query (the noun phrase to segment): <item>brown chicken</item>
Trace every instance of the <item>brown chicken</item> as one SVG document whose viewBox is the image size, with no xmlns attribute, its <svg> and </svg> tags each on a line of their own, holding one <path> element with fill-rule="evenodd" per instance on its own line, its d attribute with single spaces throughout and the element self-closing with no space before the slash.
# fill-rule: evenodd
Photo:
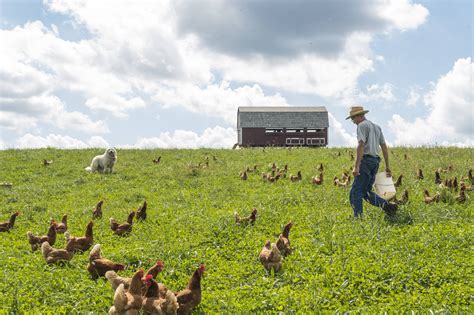
<svg viewBox="0 0 474 315">
<path fill-rule="evenodd" d="M 312 177 L 312 184 L 317 185 L 322 185 L 323 183 L 323 174 L 322 171 L 319 175 L 319 176 Z"/>
<path fill-rule="evenodd" d="M 16 218 L 19 214 L 19 212 L 14 212 L 10 217 L 9 221 L 3 222 L 0 223 L 0 232 L 10 231 L 14 226 Z"/>
<path fill-rule="evenodd" d="M 428 191 L 425 188 L 424 193 L 424 200 L 425 204 L 430 204 L 434 202 L 438 203 L 440 199 L 440 194 L 438 193 L 431 197 Z"/>
<path fill-rule="evenodd" d="M 56 222 L 55 220 L 51 219 L 51 225 L 52 223 L 55 227 L 57 233 L 60 234 L 64 234 L 67 230 L 67 214 L 64 214 L 62 218 L 61 223 Z"/>
<path fill-rule="evenodd" d="M 290 180 L 293 182 L 300 181 L 302 178 L 301 171 L 298 171 L 297 175 L 290 175 Z"/>
<path fill-rule="evenodd" d="M 333 180 L 334 186 L 341 187 L 345 188 L 349 186 L 351 181 L 351 177 L 349 175 L 346 180 L 339 180 L 336 175 Z"/>
<path fill-rule="evenodd" d="M 422 169 L 420 169 L 422 168 L 418 169 L 417 174 L 417 179 L 422 180 L 424 179 L 424 177 Z"/>
<path fill-rule="evenodd" d="M 438 185 L 442 183 L 442 179 L 441 179 L 439 171 L 435 171 L 435 184 L 439 184 Z"/>
<path fill-rule="evenodd" d="M 270 240 L 267 240 L 259 255 L 259 259 L 260 261 L 263 265 L 266 270 L 270 272 L 272 269 L 276 272 L 277 272 L 281 269 L 282 263 L 282 257 L 280 252 L 276 244 L 275 243 L 271 243 Z"/>
<path fill-rule="evenodd" d="M 460 191 L 459 195 L 455 197 L 456 201 L 458 201 L 460 203 L 464 203 L 466 201 L 465 188 L 463 188 L 463 185 L 460 190 Z"/>
<path fill-rule="evenodd" d="M 102 206 L 104 201 L 100 200 L 95 207 L 92 212 L 92 217 L 93 219 L 98 218 L 102 218 L 103 213 L 102 210 Z"/>
<path fill-rule="evenodd" d="M 240 173 L 240 178 L 243 180 L 247 180 L 248 178 L 247 173 L 248 172 L 244 171 Z"/>
<path fill-rule="evenodd" d="M 394 184 L 395 187 L 400 187 L 402 184 L 403 174 L 400 174 L 395 183 Z"/>
<path fill-rule="evenodd" d="M 53 161 L 51 160 L 44 159 L 43 161 L 43 165 L 46 166 L 47 166 L 53 163 Z"/>
<path fill-rule="evenodd" d="M 252 224 L 256 221 L 257 209 L 253 207 L 252 211 L 249 216 L 245 217 L 241 217 L 237 212 L 234 212 L 234 215 L 236 224 L 248 224 L 248 223 Z"/>
<path fill-rule="evenodd" d="M 133 220 L 135 213 L 134 211 L 129 214 L 129 215 L 126 222 L 124 223 L 119 225 L 114 218 L 110 218 L 110 225 L 111 229 L 114 233 L 115 234 L 121 236 L 125 236 L 132 232 Z"/>
<path fill-rule="evenodd" d="M 324 167 L 322 163 L 321 162 L 317 169 L 319 172 L 323 172 L 324 171 Z"/>
<path fill-rule="evenodd" d="M 71 237 L 68 231 L 65 234 L 66 241 L 68 245 L 70 244 L 74 247 L 74 251 L 77 252 L 82 252 L 86 251 L 92 246 L 93 242 L 93 224 L 95 224 L 91 221 L 87 224 L 85 235 L 84 237 Z"/>
<path fill-rule="evenodd" d="M 43 236 L 36 236 L 31 233 L 33 232 L 28 231 L 27 234 L 28 240 L 31 246 L 32 251 L 35 251 L 40 248 L 40 247 L 42 243 L 47 241 L 51 246 L 53 246 L 56 240 L 56 230 L 54 225 L 50 224 L 47 235 Z"/>
<path fill-rule="evenodd" d="M 143 299 L 141 293 L 143 284 L 142 279 L 144 274 L 143 270 L 139 269 L 133 276 L 131 281 L 129 291 L 125 290 L 124 284 L 120 284 L 115 292 L 113 306 L 109 310 L 109 315 L 138 315 L 142 306 Z"/>
<path fill-rule="evenodd" d="M 291 250 L 289 236 L 290 229 L 291 229 L 293 224 L 291 221 L 285 225 L 283 230 L 281 234 L 280 233 L 279 238 L 276 243 L 277 247 L 281 254 L 281 255 L 286 256 L 290 254 Z"/>
<path fill-rule="evenodd" d="M 407 204 L 408 200 L 409 202 L 408 192 L 409 191 L 405 190 L 403 196 L 402 194 L 402 199 L 400 200 L 397 199 L 396 196 L 394 197 L 392 201 L 396 204 L 399 205 L 403 205 Z"/>
<path fill-rule="evenodd" d="M 155 164 L 159 164 L 161 160 L 161 156 L 160 156 L 157 158 L 153 159 L 153 163 Z"/>
<path fill-rule="evenodd" d="M 115 271 L 111 270 L 105 272 L 105 277 L 111 285 L 113 292 L 115 292 L 119 285 L 123 284 L 124 285 L 124 289 L 127 290 L 129 289 L 132 278 L 124 277 L 119 276 Z"/>
<path fill-rule="evenodd" d="M 69 261 L 73 258 L 74 254 L 74 249 L 69 243 L 66 249 L 57 249 L 53 248 L 47 241 L 42 243 L 41 248 L 42 253 L 44 258 L 48 264 L 55 264 L 62 263 L 68 261 Z"/>
<path fill-rule="evenodd" d="M 147 275 L 142 279 L 146 288 L 143 300 L 142 307 L 143 313 L 149 315 L 161 314 L 166 315 L 176 315 L 179 305 L 177 299 L 175 295 L 172 291 L 167 289 L 163 284 L 159 284 L 154 280 L 152 275 Z"/>
<path fill-rule="evenodd" d="M 137 209 L 136 214 L 137 221 L 138 220 L 145 220 L 147 217 L 147 203 L 148 202 L 144 201 L 143 205 Z"/>
<path fill-rule="evenodd" d="M 195 306 L 196 307 L 201 301 L 201 279 L 205 271 L 205 267 L 202 263 L 193 274 L 185 289 L 175 293 L 179 305 L 178 310 L 178 314 L 189 314 Z"/>
<path fill-rule="evenodd" d="M 91 251 L 89 257 L 89 263 L 87 269 L 91 275 L 93 279 L 97 279 L 99 277 L 104 277 L 107 271 L 112 270 L 116 272 L 124 269 L 124 264 L 117 264 L 112 261 L 101 256 L 101 249 L 100 244 L 96 244 Z"/>
</svg>

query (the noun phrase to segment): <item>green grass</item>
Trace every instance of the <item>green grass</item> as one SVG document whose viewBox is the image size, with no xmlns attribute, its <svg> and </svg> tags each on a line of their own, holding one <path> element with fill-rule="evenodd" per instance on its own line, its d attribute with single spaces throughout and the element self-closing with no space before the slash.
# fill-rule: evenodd
<svg viewBox="0 0 474 315">
<path fill-rule="evenodd" d="M 454 202 L 424 205 L 422 190 L 440 190 L 434 183 L 434 171 L 439 167 L 454 165 L 454 172 L 442 173 L 442 177 L 466 176 L 473 163 L 474 150 L 454 148 L 396 148 L 391 151 L 393 176 L 405 175 L 401 190 L 409 189 L 411 203 L 402 207 L 395 219 L 386 218 L 381 210 L 364 203 L 364 220 L 353 220 L 348 198 L 349 189 L 335 188 L 330 179 L 351 166 L 348 149 L 145 150 L 119 150 L 114 174 L 89 174 L 83 170 L 100 150 L 0 150 L 0 182 L 13 182 L 13 188 L 0 187 L 0 221 L 6 221 L 14 210 L 21 213 L 12 232 L 0 234 L 0 263 L 3 272 L 0 282 L 0 312 L 21 313 L 28 311 L 57 313 L 86 312 L 105 313 L 112 304 L 113 296 L 109 283 L 91 280 L 86 270 L 87 254 L 78 254 L 65 266 L 47 266 L 39 251 L 32 253 L 26 238 L 26 231 L 45 234 L 50 217 L 58 219 L 66 212 L 69 216 L 69 230 L 74 236 L 83 234 L 93 207 L 99 200 L 104 200 L 104 218 L 95 221 L 94 242 L 102 244 L 103 256 L 127 265 L 122 275 L 131 276 L 138 267 L 148 268 L 157 258 L 165 261 L 165 269 L 159 278 L 169 289 L 178 290 L 185 286 L 191 274 L 200 263 L 206 263 L 206 275 L 202 282 L 204 299 L 194 313 L 312 313 L 316 311 L 373 313 L 382 311 L 455 313 L 472 311 L 473 293 L 472 233 L 473 205 L 471 192 L 465 205 Z M 295 223 L 289 237 L 295 252 L 284 260 L 282 273 L 268 274 L 257 259 L 266 238 L 275 241 L 283 226 L 289 219 Z M 137 208 L 146 199 L 148 203 L 148 220 L 134 225 L 132 234 L 126 239 L 113 235 L 108 224 L 109 216 L 124 221 L 128 212 Z M 260 171 L 267 171 L 274 161 L 279 167 L 288 164 L 290 174 L 302 170 L 303 182 L 293 183 L 288 178 L 273 184 L 261 180 Z M 234 225 L 233 212 L 248 213 L 253 206 L 259 210 L 256 225 L 245 227 Z M 325 184 L 313 187 L 309 181 L 321 161 L 325 166 Z M 243 167 L 259 165 L 259 174 L 251 174 L 246 182 L 238 176 Z M 210 156 L 208 168 L 194 169 L 190 167 L 204 161 L 206 156 Z M 423 181 L 415 180 L 415 172 L 420 166 L 426 175 Z M 54 247 L 64 248 L 65 240 L 60 235 Z M 162 155 L 160 165 L 152 164 L 152 159 Z M 54 163 L 45 167 L 42 159 L 52 159 Z"/>
</svg>

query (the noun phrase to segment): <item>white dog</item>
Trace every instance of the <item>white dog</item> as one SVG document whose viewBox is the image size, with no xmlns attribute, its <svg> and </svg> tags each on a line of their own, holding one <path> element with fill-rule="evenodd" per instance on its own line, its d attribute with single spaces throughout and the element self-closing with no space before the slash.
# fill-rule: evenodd
<svg viewBox="0 0 474 315">
<path fill-rule="evenodd" d="M 93 172 L 98 171 L 99 173 L 103 173 L 108 172 L 112 173 L 114 164 L 117 160 L 117 153 L 115 149 L 114 148 L 110 148 L 106 150 L 104 154 L 96 156 L 93 158 L 90 166 L 85 168 L 86 171 Z"/>
</svg>

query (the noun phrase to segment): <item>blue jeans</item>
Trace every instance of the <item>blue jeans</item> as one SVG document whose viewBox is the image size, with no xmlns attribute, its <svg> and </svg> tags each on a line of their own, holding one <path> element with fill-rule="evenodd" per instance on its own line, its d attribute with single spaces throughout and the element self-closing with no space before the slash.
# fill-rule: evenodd
<svg viewBox="0 0 474 315">
<path fill-rule="evenodd" d="M 379 166 L 380 158 L 368 155 L 364 155 L 361 162 L 359 170 L 360 175 L 355 177 L 350 193 L 350 202 L 354 212 L 354 216 L 357 217 L 362 216 L 363 208 L 362 199 L 364 199 L 374 206 L 383 207 L 387 204 L 386 200 L 382 198 L 372 191 L 372 189 Z"/>
</svg>

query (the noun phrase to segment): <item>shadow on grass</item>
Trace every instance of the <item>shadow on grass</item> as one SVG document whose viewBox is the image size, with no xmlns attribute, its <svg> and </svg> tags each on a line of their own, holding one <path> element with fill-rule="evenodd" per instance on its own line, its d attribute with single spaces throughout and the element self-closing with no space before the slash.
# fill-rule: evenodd
<svg viewBox="0 0 474 315">
<path fill-rule="evenodd" d="M 410 225 L 414 223 L 414 220 L 411 214 L 408 212 L 403 211 L 399 210 L 396 214 L 391 216 L 387 215 L 385 217 L 385 222 L 392 225 Z"/>
</svg>

